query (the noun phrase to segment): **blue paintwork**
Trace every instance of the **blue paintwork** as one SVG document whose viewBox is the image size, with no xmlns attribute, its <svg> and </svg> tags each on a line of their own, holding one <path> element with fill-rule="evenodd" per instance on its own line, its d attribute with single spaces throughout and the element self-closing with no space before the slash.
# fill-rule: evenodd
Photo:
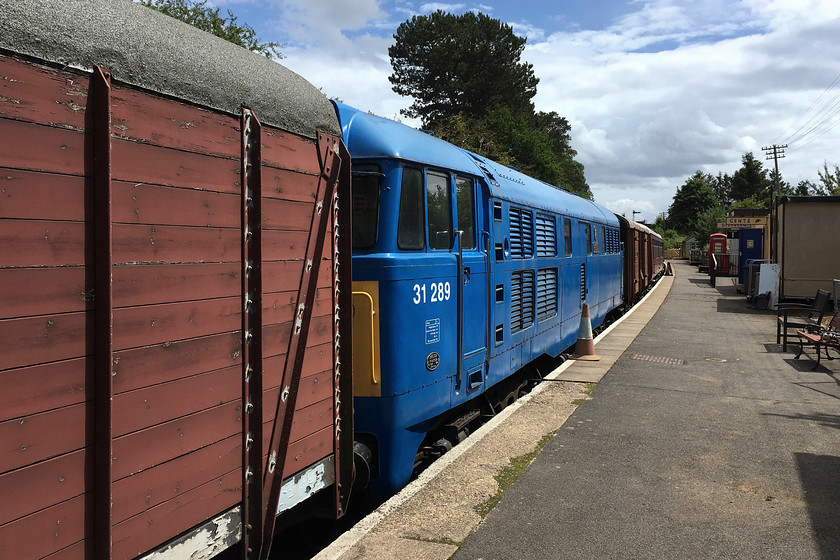
<svg viewBox="0 0 840 560">
<path fill-rule="evenodd" d="M 586 301 L 590 306 L 593 327 L 599 326 L 609 311 L 621 304 L 621 253 L 604 254 L 601 226 L 618 229 L 620 223 L 610 211 L 600 205 L 544 183 L 407 126 L 335 103 L 345 142 L 355 165 L 376 163 L 382 171 L 378 237 L 373 248 L 353 252 L 353 280 L 379 282 L 381 397 L 355 397 L 355 431 L 376 437 L 379 476 L 371 483 L 373 492 L 383 497 L 397 491 L 409 481 L 416 452 L 434 419 L 478 396 L 542 354 L 558 355 L 577 340 L 582 304 L 580 278 L 582 265 L 586 266 Z M 463 266 L 471 271 L 464 284 L 464 374 L 458 379 L 458 323 L 457 287 L 459 280 L 457 245 L 453 250 L 399 250 L 396 241 L 403 166 L 443 172 L 473 179 L 476 186 L 476 228 L 478 232 L 477 248 L 463 251 Z M 517 333 L 510 332 L 511 278 L 516 271 L 556 268 L 558 272 L 556 315 L 534 323 Z M 502 260 L 496 260 L 496 243 L 508 248 L 509 212 L 511 207 L 530 210 L 532 221 L 538 212 L 556 217 L 557 256 L 513 259 L 508 251 Z M 579 233 L 585 222 L 597 228 L 601 253 L 586 255 L 585 239 Z M 574 255 L 566 257 L 561 217 L 572 221 Z M 449 285 L 449 298 L 431 303 L 430 285 Z M 440 355 L 439 367 L 429 372 L 425 360 L 432 351 Z M 504 285 L 504 301 L 496 302 L 496 285 Z M 420 285 L 425 287 L 425 302 L 415 303 Z M 494 203 L 501 204 L 501 220 L 494 220 Z M 503 340 L 496 342 L 496 326 L 503 327 Z M 439 334 L 430 334 L 430 324 L 439 326 Z"/>
</svg>

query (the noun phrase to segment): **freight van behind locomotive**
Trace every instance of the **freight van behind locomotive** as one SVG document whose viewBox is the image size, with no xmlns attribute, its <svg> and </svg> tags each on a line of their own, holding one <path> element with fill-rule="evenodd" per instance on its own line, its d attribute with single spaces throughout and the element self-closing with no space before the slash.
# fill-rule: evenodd
<svg viewBox="0 0 840 560">
<path fill-rule="evenodd" d="M 127 0 L 31 0 L 5 3 L 0 13 L 0 241 L 0 442 L 0 557 L 21 560 L 45 558 L 122 560 L 154 553 L 204 559 L 242 538 L 251 557 L 267 553 L 276 512 L 323 497 L 334 515 L 344 510 L 352 476 L 352 430 L 348 366 L 350 293 L 349 237 L 349 163 L 332 106 L 317 89 L 276 63 Z"/>
</svg>

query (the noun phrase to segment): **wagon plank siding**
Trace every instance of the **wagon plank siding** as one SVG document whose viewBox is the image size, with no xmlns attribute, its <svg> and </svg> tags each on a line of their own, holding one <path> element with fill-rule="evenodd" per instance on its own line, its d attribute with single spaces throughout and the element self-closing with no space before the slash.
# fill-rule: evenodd
<svg viewBox="0 0 840 560">
<path fill-rule="evenodd" d="M 0 286 L 4 286 L 0 293 L 0 319 L 7 319 L 52 313 L 64 313 L 89 310 L 93 309 L 93 292 L 88 286 L 92 286 L 92 279 L 88 279 L 90 272 L 81 267 L 62 267 L 58 268 L 0 268 Z"/>
<path fill-rule="evenodd" d="M 112 90 L 112 116 L 111 131 L 112 135 L 142 143 L 192 152 L 218 156 L 230 159 L 239 159 L 240 153 L 241 135 L 237 118 L 167 99 L 151 95 L 128 88 L 117 86 Z"/>
<path fill-rule="evenodd" d="M 84 221 L 92 211 L 92 186 L 87 178 L 76 176 L 49 174 L 2 167 L 0 171 L 0 218 L 19 219 L 32 219 L 62 221 Z"/>
<path fill-rule="evenodd" d="M 83 402 L 92 396 L 92 387 L 88 384 L 93 374 L 93 363 L 84 358 L 70 360 L 26 367 L 0 372 L 0 422 L 13 418 L 17 419 L 26 415 Z"/>
<path fill-rule="evenodd" d="M 87 430 L 92 429 L 93 416 L 89 414 L 84 403 L 20 418 L 8 420 L 0 424 L 0 473 L 17 469 L 42 460 L 85 447 Z"/>
<path fill-rule="evenodd" d="M 0 83 L 0 98 L 6 98 L 0 102 L 0 115 L 31 122 L 50 124 L 60 127 L 83 129 L 88 90 L 88 79 L 16 59 L 5 57 L 3 61 L 3 79 Z"/>
<path fill-rule="evenodd" d="M 0 526 L 72 498 L 82 495 L 92 483 L 92 469 L 86 467 L 86 455 L 84 449 L 57 458 L 41 462 L 0 476 L 0 493 L 3 497 L 5 505 L 0 512 Z"/>
<path fill-rule="evenodd" d="M 242 501 L 242 337 L 243 304 L 241 140 L 239 116 L 208 109 L 127 86 L 115 74 L 110 96 L 110 180 L 113 277 L 113 410 L 111 484 L 114 559 L 132 558 L 148 551 Z M 90 76 L 0 56 L 0 131 L 15 142 L 0 142 L 0 241 L 6 249 L 0 255 L 0 338 L 12 351 L 0 355 L 0 551 L 11 558 L 85 559 L 93 556 L 94 490 L 104 482 L 94 480 L 95 430 L 93 382 L 95 290 L 92 117 L 87 112 Z M 270 438 L 288 350 L 321 171 L 316 140 L 263 126 L 260 146 L 263 178 L 262 255 L 264 445 Z M 292 475 L 335 452 L 335 293 L 331 223 L 319 264 L 320 268 L 284 475 Z"/>
<path fill-rule="evenodd" d="M 4 557 L 15 559 L 24 559 L 41 558 L 51 553 L 77 543 L 91 534 L 92 526 L 86 507 L 89 500 L 87 495 L 82 495 L 41 510 L 11 523 L 0 526 L 0 548 L 4 553 Z"/>
<path fill-rule="evenodd" d="M 0 353 L 0 370 L 5 369 L 80 357 L 90 354 L 93 350 L 93 339 L 87 335 L 93 330 L 93 313 L 74 313 L 5 320 L 0 321 L 0 338 L 6 347 L 15 350 Z"/>
<path fill-rule="evenodd" d="M 197 188 L 218 192 L 240 194 L 239 175 L 239 161 L 170 149 L 119 139 L 112 139 L 112 174 L 114 180 L 140 182 L 176 187 Z M 153 166 L 148 165 L 150 161 L 154 162 Z"/>
<path fill-rule="evenodd" d="M 86 161 L 84 157 L 86 146 L 90 141 L 79 131 L 55 128 L 48 126 L 5 119 L 0 119 L 5 138 L 14 138 L 15 142 L 0 142 L 0 167 L 74 175 L 86 175 Z"/>
</svg>

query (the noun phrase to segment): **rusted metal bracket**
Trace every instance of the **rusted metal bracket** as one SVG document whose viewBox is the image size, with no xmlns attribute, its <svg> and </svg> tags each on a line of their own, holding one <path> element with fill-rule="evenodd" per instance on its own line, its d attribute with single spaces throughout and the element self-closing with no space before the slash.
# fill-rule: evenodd
<svg viewBox="0 0 840 560">
<path fill-rule="evenodd" d="M 96 559 L 110 560 L 112 550 L 112 443 L 113 351 L 113 263 L 111 189 L 111 72 L 98 66 L 93 73 L 91 82 L 92 96 L 91 110 L 92 116 L 93 160 L 94 244 L 95 334 L 94 363 L 95 376 L 94 411 L 95 418 L 94 425 L 94 553 Z"/>
<path fill-rule="evenodd" d="M 332 201 L 342 162 L 337 153 L 340 143 L 337 137 L 322 133 L 318 137 L 317 146 L 321 164 L 321 172 L 317 188 L 303 268 L 301 276 L 281 385 L 281 395 L 278 401 L 270 443 L 268 463 L 264 473 L 262 502 L 265 515 L 259 556 L 260 560 L 267 560 L 273 535 L 286 458 L 309 330 L 328 225 L 333 218 Z"/>
<path fill-rule="evenodd" d="M 266 513 L 263 506 L 263 431 L 262 427 L 263 397 L 262 331 L 263 319 L 262 284 L 262 236 L 261 125 L 255 115 L 248 108 L 243 108 L 240 121 L 242 142 L 241 150 L 242 252 L 242 332 L 243 400 L 241 404 L 243 441 L 242 516 L 243 557 L 251 559 L 263 540 L 261 531 L 265 521 Z"/>
</svg>

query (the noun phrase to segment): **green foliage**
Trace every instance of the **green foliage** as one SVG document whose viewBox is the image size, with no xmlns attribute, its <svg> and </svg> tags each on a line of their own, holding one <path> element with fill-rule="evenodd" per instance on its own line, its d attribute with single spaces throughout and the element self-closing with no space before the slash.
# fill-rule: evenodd
<svg viewBox="0 0 840 560">
<path fill-rule="evenodd" d="M 819 170 L 818 173 L 823 192 L 832 196 L 840 196 L 840 166 L 836 165 L 835 164 L 833 172 L 829 170 L 827 163 L 824 163 L 823 170 Z"/>
<path fill-rule="evenodd" d="M 680 235 L 676 230 L 668 228 L 666 219 L 663 214 L 657 215 L 657 217 L 653 225 L 649 226 L 663 238 L 663 244 L 665 249 L 677 249 L 681 248 L 682 244 L 686 237 L 685 235 Z"/>
<path fill-rule="evenodd" d="M 239 24 L 237 18 L 231 11 L 227 9 L 227 17 L 221 17 L 219 7 L 212 8 L 207 6 L 207 0 L 139 0 L 139 3 L 174 18 L 217 36 L 230 42 L 267 57 L 283 58 L 278 48 L 282 45 L 276 42 L 262 42 L 257 38 L 255 30 L 246 23 Z"/>
<path fill-rule="evenodd" d="M 794 190 L 793 194 L 796 196 L 825 196 L 829 193 L 825 191 L 823 186 L 819 186 L 808 180 L 803 180 L 798 183 Z"/>
<path fill-rule="evenodd" d="M 727 174 L 723 174 L 719 172 L 716 178 L 710 175 L 706 175 L 708 181 L 713 186 L 719 205 L 725 207 L 732 202 L 732 178 Z"/>
<path fill-rule="evenodd" d="M 388 49 L 394 73 L 388 78 L 397 94 L 415 98 L 413 104 L 407 109 L 401 111 L 404 115 L 421 119 L 424 127 L 429 128 L 438 120 L 464 114 L 478 119 L 495 107 L 508 106 L 513 113 L 534 112 L 531 100 L 536 93 L 538 79 L 534 76 L 532 64 L 519 62 L 526 40 L 515 35 L 511 27 L 484 14 L 468 12 L 458 16 L 439 10 L 428 16 L 415 16 L 399 25 L 394 38 L 396 43 Z"/>
<path fill-rule="evenodd" d="M 389 53 L 394 71 L 389 78 L 395 92 L 415 98 L 413 104 L 401 113 L 407 116 L 420 118 L 424 127 L 431 130 L 437 137 L 521 171 L 540 180 L 592 199 L 592 193 L 586 182 L 583 165 L 576 160 L 577 152 L 571 148 L 571 128 L 567 120 L 555 112 L 535 112 L 531 99 L 535 94 L 538 81 L 530 64 L 519 62 L 526 40 L 514 35 L 511 27 L 480 13 L 470 12 L 457 16 L 439 10 L 428 16 L 415 16 L 400 25 Z"/>
<path fill-rule="evenodd" d="M 700 235 L 698 230 L 701 226 L 701 215 L 713 209 L 720 209 L 714 187 L 710 184 L 709 177 L 698 170 L 677 191 L 668 212 L 668 225 L 678 232 L 685 234 L 694 233 Z"/>
<path fill-rule="evenodd" d="M 773 189 L 773 184 L 762 164 L 760 160 L 756 160 L 752 152 L 748 152 L 742 158 L 742 167 L 734 173 L 731 183 L 731 196 L 733 201 L 740 201 L 751 197 L 759 200 L 763 199 L 769 202 Z"/>
<path fill-rule="evenodd" d="M 676 193 L 668 213 L 668 218 L 660 225 L 658 218 L 654 229 L 663 236 L 666 248 L 670 248 L 667 233 L 668 227 L 683 233 L 693 233 L 700 239 L 707 239 L 709 235 L 717 230 L 716 223 L 725 220 L 725 210 L 742 209 L 768 209 L 776 191 L 776 170 L 764 170 L 762 163 L 750 153 L 742 155 L 742 167 L 731 176 L 719 173 L 717 177 L 697 171 Z M 840 196 L 840 166 L 835 165 L 832 172 L 824 162 L 823 170 L 818 170 L 819 184 L 806 180 L 801 181 L 794 187 L 782 179 L 781 174 L 778 178 L 780 196 Z M 710 192 L 716 200 L 716 204 L 712 204 Z"/>
<path fill-rule="evenodd" d="M 507 107 L 500 106 L 492 110 L 483 118 L 475 118 L 462 113 L 451 117 L 439 119 L 432 127 L 433 133 L 440 138 L 474 152 L 482 154 L 502 164 L 517 168 L 522 172 L 547 183 L 563 188 L 592 200 L 592 194 L 584 176 L 583 165 L 573 159 L 577 155 L 562 138 L 563 133 L 568 137 L 569 128 L 564 118 L 551 114 L 540 113 L 530 118 L 525 114 L 515 114 Z M 558 134 L 564 123 L 566 131 Z"/>
<path fill-rule="evenodd" d="M 729 210 L 745 208 L 743 209 L 769 209 L 769 199 L 753 197 L 750 197 L 745 199 L 732 202 L 729 206 Z"/>
<path fill-rule="evenodd" d="M 723 207 L 717 206 L 712 206 L 699 213 L 693 225 L 693 234 L 700 240 L 708 240 L 711 234 L 719 231 L 717 224 L 726 220 L 726 213 Z"/>
<path fill-rule="evenodd" d="M 502 145 L 496 133 L 487 126 L 484 121 L 460 113 L 450 117 L 438 120 L 430 130 L 437 137 L 468 150 L 484 155 L 489 158 L 504 165 L 516 166 L 516 162 L 509 153 L 506 146 Z"/>
<path fill-rule="evenodd" d="M 474 511 L 483 518 L 497 505 L 503 495 L 533 461 L 546 445 L 552 438 L 556 432 L 552 432 L 547 434 L 538 442 L 534 451 L 525 455 L 510 459 L 510 465 L 503 468 L 501 472 L 494 476 L 499 486 L 499 491 L 484 502 L 474 506 Z"/>
</svg>

